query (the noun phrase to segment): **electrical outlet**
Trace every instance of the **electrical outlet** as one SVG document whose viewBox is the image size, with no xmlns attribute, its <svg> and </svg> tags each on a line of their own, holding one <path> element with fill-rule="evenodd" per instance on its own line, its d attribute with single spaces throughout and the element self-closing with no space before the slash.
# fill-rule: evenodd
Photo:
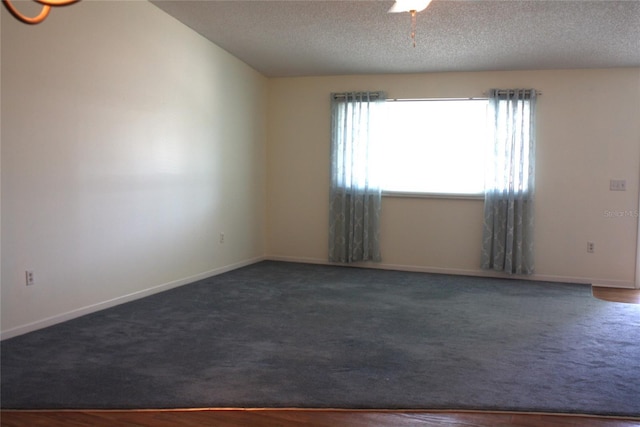
<svg viewBox="0 0 640 427">
<path fill-rule="evenodd" d="M 219 241 L 222 245 L 224 243 L 225 239 L 225 234 L 221 232 L 219 237 Z"/>
<path fill-rule="evenodd" d="M 31 286 L 35 284 L 34 277 L 34 273 L 32 270 L 28 270 L 25 273 L 26 286 Z"/>
<path fill-rule="evenodd" d="M 587 253 L 594 253 L 595 251 L 595 243 L 590 241 L 588 241 L 587 244 Z"/>
<path fill-rule="evenodd" d="M 621 180 L 614 179 L 610 180 L 610 191 L 626 191 L 626 180 Z"/>
</svg>

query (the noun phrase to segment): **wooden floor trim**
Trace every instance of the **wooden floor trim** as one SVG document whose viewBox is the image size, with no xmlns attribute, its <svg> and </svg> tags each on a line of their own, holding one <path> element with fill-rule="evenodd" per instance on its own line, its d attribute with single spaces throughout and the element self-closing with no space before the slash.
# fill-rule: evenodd
<svg viewBox="0 0 640 427">
<path fill-rule="evenodd" d="M 640 289 L 626 289 L 592 286 L 592 295 L 597 298 L 605 301 L 614 302 L 634 304 L 640 304 Z"/>
<path fill-rule="evenodd" d="M 219 409 L 197 408 L 199 409 L 137 410 L 28 411 L 22 410 L 6 410 L 0 412 L 1 425 L 8 427 L 32 427 L 36 426 L 59 427 L 75 426 L 80 427 L 110 427 L 114 426 L 141 427 L 181 426 L 198 427 L 212 426 L 223 427 L 330 427 L 392 427 L 425 427 L 432 426 L 455 427 L 495 427 L 500 426 L 525 427 L 640 427 L 640 418 L 628 417 L 606 417 L 595 415 L 533 413 L 492 411 L 463 411 L 425 410 L 408 411 L 390 410 L 301 409 L 250 408 L 238 409 L 229 408 Z"/>
</svg>

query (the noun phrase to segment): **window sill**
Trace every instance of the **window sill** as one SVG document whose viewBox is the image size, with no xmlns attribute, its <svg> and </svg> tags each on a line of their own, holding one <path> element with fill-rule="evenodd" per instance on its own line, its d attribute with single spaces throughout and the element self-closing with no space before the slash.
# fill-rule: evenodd
<svg viewBox="0 0 640 427">
<path fill-rule="evenodd" d="M 484 194 L 458 194 L 436 193 L 427 193 L 405 192 L 401 192 L 383 191 L 382 194 L 383 197 L 406 198 L 410 198 L 439 199 L 447 199 L 470 200 L 475 200 L 484 201 Z"/>
</svg>

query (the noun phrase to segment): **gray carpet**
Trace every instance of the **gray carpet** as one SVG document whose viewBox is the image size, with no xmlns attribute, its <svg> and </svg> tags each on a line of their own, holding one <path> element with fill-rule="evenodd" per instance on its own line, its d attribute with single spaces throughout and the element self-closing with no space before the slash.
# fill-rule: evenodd
<svg viewBox="0 0 640 427">
<path fill-rule="evenodd" d="M 640 306 L 605 302 L 592 298 L 589 286 L 490 279 L 273 262 L 264 262 L 2 342 L 1 353 L 1 408 L 145 408 L 204 407 L 275 407 L 505 410 L 640 416 Z"/>
</svg>

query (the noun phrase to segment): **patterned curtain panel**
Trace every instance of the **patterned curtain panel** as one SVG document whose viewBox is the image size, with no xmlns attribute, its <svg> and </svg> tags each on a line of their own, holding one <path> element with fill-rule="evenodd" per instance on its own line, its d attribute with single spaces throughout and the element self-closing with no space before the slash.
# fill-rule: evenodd
<svg viewBox="0 0 640 427">
<path fill-rule="evenodd" d="M 380 119 L 376 117 L 385 98 L 383 92 L 351 92 L 331 95 L 332 130 L 331 135 L 331 163 L 329 245 L 329 261 L 345 263 L 364 261 L 380 262 L 381 258 L 379 240 L 379 222 L 381 206 L 381 191 L 379 183 L 379 134 L 376 130 L 376 125 Z"/>
<path fill-rule="evenodd" d="M 532 274 L 534 270 L 534 256 L 533 233 L 534 229 L 535 127 L 535 109 L 537 92 L 533 89 L 518 89 L 502 90 L 492 89 L 489 98 L 489 110 L 493 143 L 487 160 L 481 268 L 517 274 Z"/>
</svg>

